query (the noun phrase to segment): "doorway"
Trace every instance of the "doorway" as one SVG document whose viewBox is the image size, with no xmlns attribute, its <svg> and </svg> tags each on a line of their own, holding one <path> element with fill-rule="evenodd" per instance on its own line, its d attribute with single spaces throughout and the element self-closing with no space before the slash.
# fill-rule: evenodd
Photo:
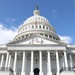
<svg viewBox="0 0 75 75">
<path fill-rule="evenodd" d="M 40 69 L 36 68 L 34 70 L 34 75 L 39 75 L 39 70 Z"/>
</svg>

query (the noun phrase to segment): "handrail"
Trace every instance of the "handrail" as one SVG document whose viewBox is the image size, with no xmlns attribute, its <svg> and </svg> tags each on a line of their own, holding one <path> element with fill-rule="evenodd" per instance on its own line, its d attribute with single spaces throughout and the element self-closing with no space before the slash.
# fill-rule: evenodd
<svg viewBox="0 0 75 75">
<path fill-rule="evenodd" d="M 0 71 L 9 71 L 13 73 L 13 70 L 9 67 L 0 67 Z"/>
<path fill-rule="evenodd" d="M 58 71 L 61 73 L 63 71 L 74 71 L 74 67 L 64 67 L 60 69 L 62 70 Z"/>
</svg>

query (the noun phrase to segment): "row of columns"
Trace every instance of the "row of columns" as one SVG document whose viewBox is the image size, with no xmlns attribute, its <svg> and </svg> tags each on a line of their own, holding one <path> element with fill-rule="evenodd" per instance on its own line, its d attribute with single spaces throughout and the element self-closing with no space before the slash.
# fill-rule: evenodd
<svg viewBox="0 0 75 75">
<path fill-rule="evenodd" d="M 52 75 L 51 70 L 51 62 L 50 51 L 47 51 L 48 65 L 47 64 L 48 70 L 48 75 L 51 74 Z M 43 75 L 42 68 L 42 51 L 39 51 L 39 63 L 40 75 Z M 21 71 L 22 75 L 25 75 L 25 62 L 26 56 L 25 52 L 23 52 L 22 65 L 22 73 Z M 7 53 L 5 65 L 5 67 L 10 67 L 11 58 L 11 54 L 10 56 L 8 52 Z M 34 53 L 35 52 L 31 51 L 31 70 L 30 75 L 31 75 L 35 74 L 33 72 L 33 65 L 34 57 Z M 56 52 L 56 56 L 57 70 L 57 75 L 59 75 L 60 66 L 59 65 L 59 55 L 57 50 Z M 13 69 L 14 71 L 14 75 L 16 75 L 16 71 L 17 57 L 17 52 L 15 52 L 14 61 Z M 64 51 L 65 67 L 68 67 L 68 64 L 66 51 Z M 4 66 L 3 65 L 4 55 L 2 55 L 1 60 L 0 67 Z M 72 62 L 72 56 L 70 54 L 70 63 L 71 67 L 73 67 Z"/>
</svg>

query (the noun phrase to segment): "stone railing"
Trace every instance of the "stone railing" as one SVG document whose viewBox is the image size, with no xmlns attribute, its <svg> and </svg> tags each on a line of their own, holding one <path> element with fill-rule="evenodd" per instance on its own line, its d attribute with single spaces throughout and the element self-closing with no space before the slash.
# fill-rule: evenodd
<svg viewBox="0 0 75 75">
<path fill-rule="evenodd" d="M 13 70 L 11 68 L 7 67 L 0 67 L 0 71 L 9 71 L 13 73 Z"/>
<path fill-rule="evenodd" d="M 62 69 L 61 67 L 60 73 L 63 71 L 74 71 L 74 67 L 66 67 L 68 68 L 64 67 Z"/>
</svg>

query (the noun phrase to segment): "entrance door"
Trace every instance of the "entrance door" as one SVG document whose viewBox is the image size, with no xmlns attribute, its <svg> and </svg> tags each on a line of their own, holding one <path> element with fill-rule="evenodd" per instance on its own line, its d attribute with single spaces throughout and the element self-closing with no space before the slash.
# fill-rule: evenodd
<svg viewBox="0 0 75 75">
<path fill-rule="evenodd" d="M 39 70 L 40 69 L 36 68 L 34 70 L 34 75 L 39 75 Z"/>
</svg>

